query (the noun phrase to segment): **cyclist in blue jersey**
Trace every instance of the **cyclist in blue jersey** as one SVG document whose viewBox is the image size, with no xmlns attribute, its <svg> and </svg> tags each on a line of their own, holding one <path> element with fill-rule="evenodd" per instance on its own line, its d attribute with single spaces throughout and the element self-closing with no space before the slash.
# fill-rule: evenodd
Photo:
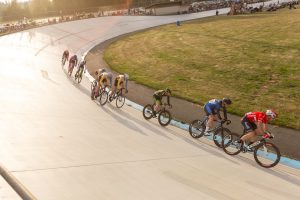
<svg viewBox="0 0 300 200">
<path fill-rule="evenodd" d="M 204 135 L 208 136 L 210 131 L 214 126 L 214 121 L 215 121 L 219 118 L 221 121 L 222 119 L 220 112 L 222 109 L 224 114 L 224 119 L 222 120 L 227 120 L 227 113 L 226 106 L 230 105 L 233 102 L 228 98 L 224 98 L 221 100 L 217 99 L 213 99 L 208 102 L 204 105 L 204 110 L 207 116 L 208 116 L 208 120 L 206 125 L 206 129 L 205 130 Z"/>
</svg>

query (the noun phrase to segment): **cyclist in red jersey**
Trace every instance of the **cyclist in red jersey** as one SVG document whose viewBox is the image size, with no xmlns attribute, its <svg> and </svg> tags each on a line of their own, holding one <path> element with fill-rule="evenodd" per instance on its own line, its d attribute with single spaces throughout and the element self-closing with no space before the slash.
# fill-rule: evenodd
<svg viewBox="0 0 300 200">
<path fill-rule="evenodd" d="M 63 53 L 63 57 L 66 58 L 67 62 L 69 58 L 69 51 L 67 50 L 66 49 Z"/>
<path fill-rule="evenodd" d="M 275 111 L 270 109 L 265 112 L 252 112 L 246 113 L 244 117 L 241 120 L 241 122 L 244 128 L 244 130 L 246 134 L 240 138 L 244 142 L 248 141 L 253 142 L 252 140 L 256 138 L 254 137 L 258 134 L 262 134 L 267 133 L 267 126 L 268 122 L 275 119 L 278 115 Z"/>
</svg>

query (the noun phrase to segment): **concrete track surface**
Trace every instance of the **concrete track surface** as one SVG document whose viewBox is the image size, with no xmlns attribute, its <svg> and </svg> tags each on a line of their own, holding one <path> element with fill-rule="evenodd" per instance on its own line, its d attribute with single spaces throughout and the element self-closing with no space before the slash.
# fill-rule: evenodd
<svg viewBox="0 0 300 200">
<path fill-rule="evenodd" d="M 1 105 L 0 126 L 0 161 L 10 174 L 37 199 L 46 200 L 146 199 L 225 199 L 295 199 L 300 200 L 300 171 L 280 164 L 272 169 L 264 169 L 258 166 L 251 155 L 232 157 L 226 155 L 206 140 L 194 140 L 188 136 L 187 132 L 172 126 L 165 128 L 160 127 L 156 120 L 145 121 L 140 112 L 127 105 L 120 110 L 113 105 L 99 106 L 97 102 L 91 101 L 89 96 L 90 82 L 85 77 L 80 85 L 66 75 L 60 64 L 62 51 L 67 48 L 77 53 L 83 53 L 102 41 L 131 31 L 173 22 L 201 17 L 205 15 L 213 15 L 214 11 L 188 15 L 161 17 L 106 17 L 53 25 L 5 36 L 0 38 L 1 65 L 0 70 L 0 101 Z M 20 199 L 1 178 L 0 183 L 0 199 Z M 220 10 L 221 13 L 229 10 Z"/>
</svg>

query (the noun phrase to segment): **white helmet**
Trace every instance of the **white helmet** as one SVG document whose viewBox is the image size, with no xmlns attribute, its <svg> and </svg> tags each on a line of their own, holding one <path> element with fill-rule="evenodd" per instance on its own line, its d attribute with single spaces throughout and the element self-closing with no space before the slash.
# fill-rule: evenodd
<svg viewBox="0 0 300 200">
<path fill-rule="evenodd" d="M 102 69 L 99 69 L 99 72 L 100 74 L 106 71 L 104 68 L 100 68 Z"/>
<path fill-rule="evenodd" d="M 266 110 L 266 115 L 272 117 L 270 118 L 275 119 L 278 115 L 274 110 L 270 109 L 268 110 Z"/>
</svg>

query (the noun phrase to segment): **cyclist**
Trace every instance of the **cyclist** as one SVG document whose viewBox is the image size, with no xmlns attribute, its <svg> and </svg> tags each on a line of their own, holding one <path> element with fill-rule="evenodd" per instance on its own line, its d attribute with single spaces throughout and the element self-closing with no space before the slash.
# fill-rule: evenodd
<svg viewBox="0 0 300 200">
<path fill-rule="evenodd" d="M 86 66 L 86 62 L 84 59 L 79 65 L 77 71 L 75 75 L 75 78 L 77 76 L 82 77 L 82 74 L 85 68 L 86 68 L 85 64 Z"/>
<path fill-rule="evenodd" d="M 63 53 L 62 60 L 63 60 L 63 64 L 64 66 L 66 60 L 67 62 L 69 58 L 69 51 L 67 50 L 66 49 Z"/>
<path fill-rule="evenodd" d="M 250 112 L 246 113 L 242 119 L 241 118 L 241 122 L 244 128 L 244 131 L 246 134 L 242 136 L 240 140 L 242 140 L 244 142 L 250 141 L 250 143 L 248 145 L 252 144 L 254 142 L 253 140 L 257 134 L 265 134 L 263 133 L 269 134 L 267 130 L 267 125 L 269 121 L 276 119 L 277 116 L 278 118 L 278 114 L 274 111 L 275 110 L 269 109 L 265 111 L 267 112 Z"/>
<path fill-rule="evenodd" d="M 103 68 L 98 68 L 100 69 L 96 70 L 95 74 L 96 76 L 96 80 L 99 81 L 100 79 L 100 75 L 104 72 L 105 72 L 107 71 Z"/>
<path fill-rule="evenodd" d="M 154 92 L 153 96 L 155 104 L 154 107 L 154 112 L 153 114 L 156 118 L 156 113 L 160 111 L 162 103 L 162 99 L 163 97 L 167 97 L 167 103 L 171 108 L 170 102 L 171 90 L 168 88 L 164 89 L 166 90 L 158 90 Z"/>
<path fill-rule="evenodd" d="M 213 99 L 208 102 L 204 105 L 204 110 L 207 116 L 208 116 L 208 120 L 206 126 L 206 128 L 204 134 L 205 136 L 209 136 L 210 135 L 210 131 L 214 126 L 214 121 L 216 121 L 218 117 L 221 121 L 222 119 L 222 118 L 220 114 L 220 111 L 223 110 L 224 116 L 224 121 L 227 121 L 227 111 L 226 107 L 232 103 L 232 101 L 228 98 L 226 98 L 226 97 L 221 100 L 219 99 Z"/>
<path fill-rule="evenodd" d="M 99 96 L 99 92 L 100 88 L 103 88 L 108 86 L 111 87 L 112 83 L 112 74 L 109 72 L 104 71 L 104 72 L 101 73 L 98 78 L 98 84 L 96 88 L 95 94 L 95 98 L 97 98 Z M 109 82 L 108 84 L 108 80 L 109 78 Z"/>
<path fill-rule="evenodd" d="M 78 60 L 77 55 L 72 55 L 74 56 L 70 57 L 69 62 L 69 70 L 72 69 L 72 72 L 75 65 L 76 66 L 78 62 Z"/>
<path fill-rule="evenodd" d="M 129 75 L 127 74 L 121 74 L 117 76 L 116 75 L 114 82 L 114 87 L 110 96 L 112 97 L 115 93 L 116 92 L 117 92 L 124 88 L 126 93 L 128 92 L 128 83 Z"/>
</svg>

